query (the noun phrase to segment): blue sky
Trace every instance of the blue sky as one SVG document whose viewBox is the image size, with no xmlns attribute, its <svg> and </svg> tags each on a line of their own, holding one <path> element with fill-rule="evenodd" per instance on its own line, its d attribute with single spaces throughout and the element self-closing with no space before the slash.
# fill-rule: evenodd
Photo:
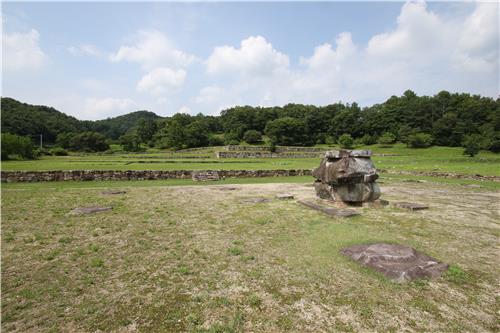
<svg viewBox="0 0 500 333">
<path fill-rule="evenodd" d="M 498 3 L 357 2 L 201 3 L 59 3 L 50 3 L 3 3 L 2 96 L 9 96 L 28 103 L 49 105 L 81 119 L 100 119 L 146 108 L 163 116 L 179 112 L 217 114 L 224 108 L 238 104 L 259 105 L 281 105 L 292 102 L 322 105 L 338 102 L 356 102 L 365 105 L 381 102 L 410 88 L 419 94 L 433 94 L 443 90 L 477 93 L 497 98 L 499 91 L 499 32 Z"/>
</svg>

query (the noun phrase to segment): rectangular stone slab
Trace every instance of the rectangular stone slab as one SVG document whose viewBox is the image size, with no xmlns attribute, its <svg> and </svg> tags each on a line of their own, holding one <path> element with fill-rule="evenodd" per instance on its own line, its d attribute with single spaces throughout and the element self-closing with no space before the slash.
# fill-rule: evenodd
<svg viewBox="0 0 500 333">
<path fill-rule="evenodd" d="M 304 200 L 297 201 L 301 204 L 313 209 L 320 211 L 330 216 L 343 217 L 349 217 L 359 215 L 359 213 L 355 211 L 346 209 L 340 209 L 332 207 L 326 207 L 322 205 L 316 204 L 316 203 Z"/>
<path fill-rule="evenodd" d="M 285 193 L 281 194 L 277 194 L 276 197 L 277 199 L 284 200 L 289 200 L 294 199 L 294 195 Z"/>
<path fill-rule="evenodd" d="M 401 202 L 397 202 L 393 204 L 395 205 L 394 206 L 399 208 L 408 209 L 413 211 L 420 210 L 428 209 L 430 207 L 427 205 L 417 203 Z"/>
</svg>

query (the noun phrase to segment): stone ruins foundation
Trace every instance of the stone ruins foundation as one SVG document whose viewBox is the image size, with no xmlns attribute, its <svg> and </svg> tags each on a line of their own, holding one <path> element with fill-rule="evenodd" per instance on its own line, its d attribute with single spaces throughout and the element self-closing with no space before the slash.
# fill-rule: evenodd
<svg viewBox="0 0 500 333">
<path fill-rule="evenodd" d="M 340 150 L 338 151 L 328 151 L 322 159 L 319 167 L 313 170 L 313 175 L 316 179 L 315 184 L 315 188 L 317 196 L 323 199 L 328 199 L 341 202 L 350 203 L 359 203 L 375 201 L 380 197 L 380 190 L 378 184 L 375 182 L 378 177 L 375 167 L 371 159 L 371 151 L 363 150 Z"/>
</svg>

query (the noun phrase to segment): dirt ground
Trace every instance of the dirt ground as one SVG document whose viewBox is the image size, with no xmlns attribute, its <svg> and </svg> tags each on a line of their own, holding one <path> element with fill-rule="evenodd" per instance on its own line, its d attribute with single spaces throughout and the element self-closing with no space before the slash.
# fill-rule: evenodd
<svg viewBox="0 0 500 333">
<path fill-rule="evenodd" d="M 382 198 L 391 202 L 404 201 L 428 204 L 431 209 L 413 212 L 389 206 L 382 208 L 355 207 L 361 216 L 346 218 L 334 218 L 298 204 L 296 199 L 314 199 L 314 188 L 309 184 L 223 185 L 127 188 L 125 194 L 102 194 L 103 189 L 74 189 L 2 190 L 2 329 L 6 332 L 372 332 L 413 332 L 428 331 L 455 332 L 499 332 L 499 267 L 500 193 L 480 188 L 430 183 L 390 181 L 381 184 Z M 431 281 L 424 280 L 403 284 L 396 284 L 342 256 L 339 250 L 348 245 L 381 241 L 406 244 L 452 266 L 444 276 Z M 95 206 L 113 206 L 113 211 L 74 216 L 66 214 L 76 207 Z M 274 197 L 282 193 L 294 194 L 295 200 L 279 200 Z M 256 198 L 267 198 L 266 202 L 254 202 Z"/>
</svg>

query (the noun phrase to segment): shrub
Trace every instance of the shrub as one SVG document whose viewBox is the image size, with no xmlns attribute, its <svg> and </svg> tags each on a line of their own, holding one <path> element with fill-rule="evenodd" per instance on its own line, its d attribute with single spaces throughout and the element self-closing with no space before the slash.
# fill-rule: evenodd
<svg viewBox="0 0 500 333">
<path fill-rule="evenodd" d="M 140 145 L 142 140 L 141 139 L 137 134 L 133 133 L 129 133 L 122 135 L 119 139 L 120 143 L 123 147 L 123 150 L 131 152 L 137 152 L 145 150 Z"/>
<path fill-rule="evenodd" d="M 396 141 L 396 137 L 393 133 L 387 132 L 386 132 L 378 139 L 378 143 L 382 145 L 390 145 L 395 143 Z"/>
<path fill-rule="evenodd" d="M 343 134 L 338 138 L 338 142 L 341 148 L 348 149 L 352 148 L 354 143 L 354 141 L 350 134 Z"/>
<path fill-rule="evenodd" d="M 330 145 L 334 145 L 335 143 L 335 139 L 331 136 L 327 136 L 325 139 L 325 144 Z"/>
<path fill-rule="evenodd" d="M 407 145 L 412 148 L 426 148 L 431 146 L 433 141 L 433 137 L 429 134 L 423 133 L 417 133 L 415 134 L 409 135 L 407 141 L 408 141 Z"/>
<path fill-rule="evenodd" d="M 500 139 L 492 142 L 489 147 L 488 150 L 495 153 L 499 153 L 500 151 Z"/>
<path fill-rule="evenodd" d="M 34 159 L 33 145 L 30 138 L 16 135 L 8 133 L 2 133 L 1 136 L 1 159 L 5 160 L 9 159 L 9 156 L 16 155 L 24 159 Z"/>
<path fill-rule="evenodd" d="M 250 144 L 252 144 L 260 142 L 262 140 L 262 136 L 261 132 L 254 130 L 249 130 L 245 132 L 243 137 L 244 141 Z"/>
<path fill-rule="evenodd" d="M 213 135 L 211 135 L 210 137 L 209 135 L 208 142 L 209 146 L 220 146 L 224 145 L 224 143 L 223 139 L 217 136 Z"/>
<path fill-rule="evenodd" d="M 368 134 L 366 134 L 359 140 L 361 144 L 366 145 L 372 145 L 376 143 L 377 143 L 377 138 L 378 137 L 374 136 Z"/>
<path fill-rule="evenodd" d="M 237 134 L 233 132 L 229 132 L 224 134 L 224 143 L 228 145 L 237 145 L 241 142 L 240 141 Z"/>
<path fill-rule="evenodd" d="M 477 134 L 472 134 L 474 135 L 469 135 L 465 137 L 463 144 L 464 148 L 465 148 L 463 154 L 472 157 L 474 156 L 480 151 L 482 138 L 481 136 Z"/>
<path fill-rule="evenodd" d="M 55 147 L 50 150 L 51 155 L 58 156 L 67 156 L 68 154 L 67 150 L 66 150 L 63 148 L 59 147 Z"/>
<path fill-rule="evenodd" d="M 75 135 L 70 139 L 69 146 L 70 149 L 78 151 L 95 152 L 108 150 L 110 148 L 107 142 L 105 137 L 101 134 L 96 132 L 92 132 L 88 131 L 89 132 L 83 132 Z"/>
</svg>

